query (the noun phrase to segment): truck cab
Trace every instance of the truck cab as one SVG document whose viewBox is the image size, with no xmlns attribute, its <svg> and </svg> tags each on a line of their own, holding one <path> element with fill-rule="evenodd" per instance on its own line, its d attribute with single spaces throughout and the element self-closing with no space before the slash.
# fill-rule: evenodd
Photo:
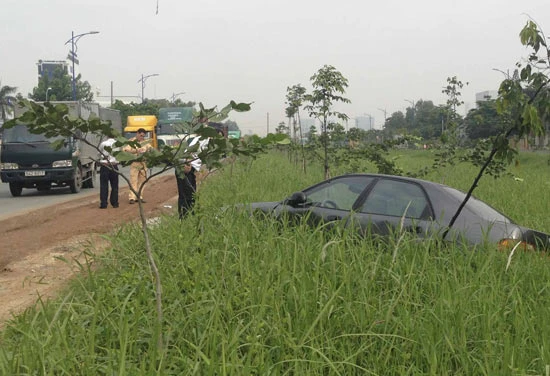
<svg viewBox="0 0 550 376">
<path fill-rule="evenodd" d="M 176 147 L 189 135 L 183 132 L 182 128 L 182 124 L 188 121 L 191 121 L 193 117 L 193 107 L 167 107 L 159 109 L 159 118 L 157 127 L 158 139 L 159 145 L 167 145 L 172 147 Z"/>
<path fill-rule="evenodd" d="M 138 129 L 143 128 L 146 132 L 145 139 L 150 141 L 152 146 L 158 150 L 157 125 L 157 117 L 153 115 L 134 115 L 132 116 L 128 116 L 127 120 L 127 124 L 124 130 L 124 137 L 130 139 L 136 136 Z"/>
</svg>

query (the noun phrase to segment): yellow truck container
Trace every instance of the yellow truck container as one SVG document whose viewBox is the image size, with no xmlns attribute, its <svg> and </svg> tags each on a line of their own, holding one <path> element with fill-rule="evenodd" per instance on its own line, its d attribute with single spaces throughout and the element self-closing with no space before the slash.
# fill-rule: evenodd
<svg viewBox="0 0 550 376">
<path fill-rule="evenodd" d="M 124 136 L 129 139 L 130 139 L 136 136 L 138 129 L 143 128 L 146 132 L 145 139 L 150 141 L 152 146 L 155 148 L 158 148 L 157 130 L 157 117 L 153 115 L 135 115 L 127 117 L 127 124 L 124 130 Z"/>
</svg>

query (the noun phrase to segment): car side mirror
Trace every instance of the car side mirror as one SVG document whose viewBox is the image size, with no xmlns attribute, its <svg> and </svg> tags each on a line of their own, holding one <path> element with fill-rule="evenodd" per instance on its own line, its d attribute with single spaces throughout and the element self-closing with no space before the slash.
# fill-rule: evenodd
<svg viewBox="0 0 550 376">
<path fill-rule="evenodd" d="M 294 193 L 289 197 L 285 200 L 285 204 L 290 206 L 293 207 L 297 207 L 306 203 L 307 199 L 307 197 L 305 193 L 300 191 L 301 192 L 296 192 Z"/>
</svg>

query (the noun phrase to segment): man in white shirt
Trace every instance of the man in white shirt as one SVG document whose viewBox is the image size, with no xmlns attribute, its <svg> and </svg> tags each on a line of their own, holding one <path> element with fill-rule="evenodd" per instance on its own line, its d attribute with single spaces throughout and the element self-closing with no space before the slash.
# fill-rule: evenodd
<svg viewBox="0 0 550 376">
<path fill-rule="evenodd" d="M 118 150 L 114 146 L 116 140 L 113 138 L 108 138 L 99 145 L 100 157 L 99 164 L 100 162 L 100 209 L 107 209 L 107 202 L 108 198 L 113 208 L 119 208 L 118 192 L 119 186 L 118 162 L 112 154 L 113 151 Z M 111 187 L 111 193 L 109 198 L 109 183 Z M 111 148 L 111 152 L 107 151 L 106 147 Z"/>
</svg>

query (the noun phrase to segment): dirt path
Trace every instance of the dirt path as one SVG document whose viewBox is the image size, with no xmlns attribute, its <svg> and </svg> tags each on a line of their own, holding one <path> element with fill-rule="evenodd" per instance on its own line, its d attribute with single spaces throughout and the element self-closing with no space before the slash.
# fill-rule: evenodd
<svg viewBox="0 0 550 376">
<path fill-rule="evenodd" d="M 53 297 L 66 281 L 78 271 L 78 263 L 85 259 L 84 246 L 91 246 L 95 253 L 99 253 L 108 246 L 108 242 L 101 235 L 112 231 L 122 224 L 137 220 L 139 216 L 137 204 L 128 204 L 128 187 L 120 190 L 120 207 L 115 209 L 111 207 L 105 210 L 99 209 L 99 197 L 95 195 L 81 198 L 34 211 L 0 221 L 0 329 L 6 320 L 33 304 L 39 297 L 46 298 Z M 173 213 L 176 209 L 177 193 L 175 177 L 171 174 L 157 177 L 147 184 L 144 196 L 147 202 L 143 204 L 148 218 L 167 212 Z"/>
</svg>

